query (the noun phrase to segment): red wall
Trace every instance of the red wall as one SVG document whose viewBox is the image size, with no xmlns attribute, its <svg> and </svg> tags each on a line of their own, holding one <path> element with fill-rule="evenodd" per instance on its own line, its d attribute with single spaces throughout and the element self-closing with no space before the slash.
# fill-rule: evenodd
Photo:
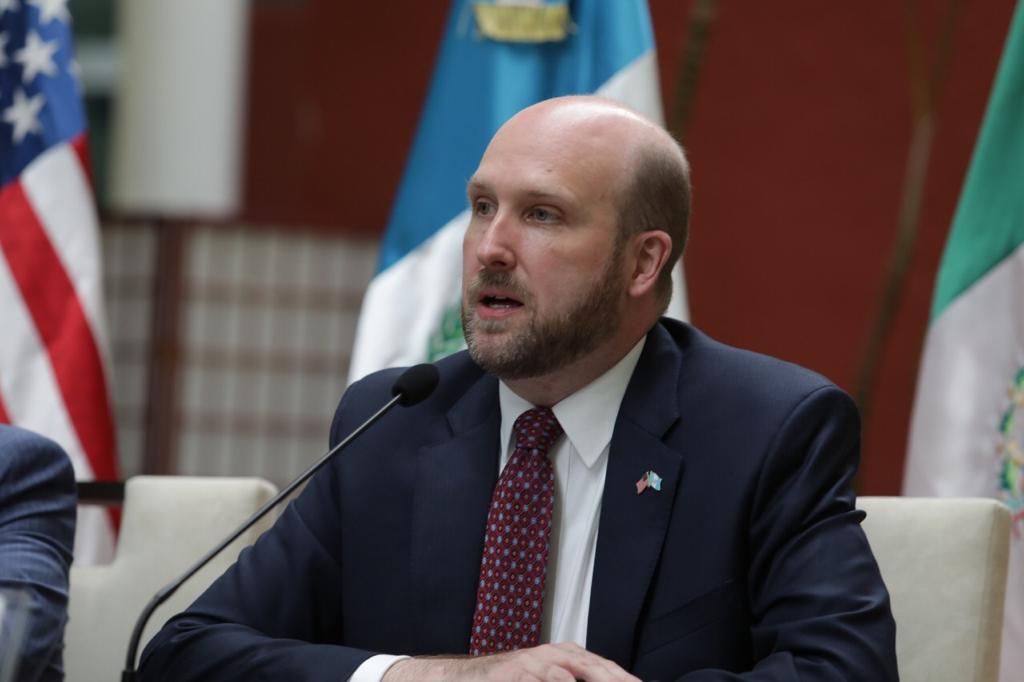
<svg viewBox="0 0 1024 682">
<path fill-rule="evenodd" d="M 824 373 L 851 392 L 895 236 L 911 129 L 910 76 L 908 62 L 906 3 L 828 3 L 792 0 L 782 3 L 721 3 L 711 33 L 686 143 L 694 166 L 695 210 L 693 237 L 686 261 L 693 320 L 723 340 L 789 359 Z M 1014 0 L 963 2 L 947 83 L 937 103 L 937 122 L 918 240 L 894 323 L 879 369 L 870 418 L 866 425 L 861 490 L 871 494 L 898 493 L 918 362 L 937 265 L 986 102 Z M 948 3 L 918 3 L 927 61 L 934 61 L 941 15 Z M 674 2 L 651 2 L 661 46 L 678 53 L 661 20 Z"/>
<path fill-rule="evenodd" d="M 253 5 L 251 36 L 246 178 L 246 217 L 252 222 L 321 227 L 374 235 L 383 229 L 414 132 L 443 28 L 447 2 L 339 2 L 335 0 L 310 0 L 303 2 L 266 2 Z"/>
<path fill-rule="evenodd" d="M 924 39 L 924 59 L 934 61 L 938 33 L 948 2 L 848 3 L 790 0 L 777 3 L 717 2 L 685 143 L 694 166 L 695 210 L 691 244 L 686 257 L 692 316 L 698 326 L 728 342 L 782 357 L 821 371 L 850 392 L 895 236 L 911 123 L 907 6 L 914 6 Z M 384 225 L 413 134 L 443 25 L 446 3 L 339 3 L 334 0 L 312 0 L 304 3 L 259 3 L 254 6 L 249 110 L 246 218 L 251 221 L 376 234 Z M 937 103 L 937 121 L 917 247 L 878 374 L 873 409 L 866 425 L 861 493 L 898 493 L 916 371 L 936 267 L 989 91 L 1015 0 L 970 0 L 962 3 L 946 84 Z M 690 0 L 651 0 L 666 104 L 672 105 L 689 16 Z"/>
</svg>

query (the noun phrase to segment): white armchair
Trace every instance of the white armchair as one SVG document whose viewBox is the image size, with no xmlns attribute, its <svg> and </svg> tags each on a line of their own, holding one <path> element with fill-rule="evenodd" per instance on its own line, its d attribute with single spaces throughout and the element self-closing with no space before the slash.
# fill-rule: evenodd
<svg viewBox="0 0 1024 682">
<path fill-rule="evenodd" d="M 868 513 L 863 525 L 890 593 L 897 629 L 896 642 L 900 679 L 906 682 L 994 682 L 998 677 L 1002 624 L 1011 528 L 1009 508 L 991 499 L 860 497 L 857 505 Z"/>
<path fill-rule="evenodd" d="M 67 682 L 91 682 L 120 679 L 130 635 L 137 616 L 156 591 L 179 575 L 272 497 L 277 489 L 265 480 L 254 478 L 142 476 L 127 481 L 117 552 L 112 564 L 72 568 L 70 580 L 69 619 L 65 634 L 65 664 Z M 170 616 L 184 609 L 234 561 L 241 549 L 250 544 L 274 521 L 272 513 L 232 544 L 187 583 L 169 601 L 156 610 L 142 636 L 140 650 Z"/>
<path fill-rule="evenodd" d="M 889 590 L 897 626 L 897 652 L 901 679 L 905 682 L 995 682 L 998 676 L 1001 634 L 1010 534 L 1010 514 L 1008 508 L 990 499 L 960 499 L 860 497 L 857 505 L 868 513 L 863 525 Z M 72 568 L 65 659 L 68 682 L 88 682 L 119 679 L 131 630 L 139 613 L 155 592 L 183 571 L 267 501 L 277 490 L 269 483 L 260 479 L 169 477 L 138 477 L 128 480 L 117 556 L 110 565 Z M 155 612 L 141 639 L 143 646 L 168 617 L 188 606 L 274 519 L 267 517 L 231 545 Z"/>
</svg>

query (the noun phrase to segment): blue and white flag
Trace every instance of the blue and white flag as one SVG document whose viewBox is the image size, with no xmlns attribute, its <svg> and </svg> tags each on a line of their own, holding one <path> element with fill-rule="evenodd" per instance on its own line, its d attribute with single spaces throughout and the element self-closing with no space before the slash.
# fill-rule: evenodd
<svg viewBox="0 0 1024 682">
<path fill-rule="evenodd" d="M 513 3 L 454 0 L 421 120 L 382 243 L 378 275 L 370 283 L 362 306 L 350 371 L 351 381 L 382 368 L 435 360 L 464 347 L 460 317 L 461 243 L 469 218 L 465 187 L 492 135 L 512 114 L 536 102 L 559 95 L 593 93 L 621 101 L 657 123 L 663 121 L 652 27 L 646 0 L 553 0 Z M 681 274 L 677 271 L 669 314 L 682 319 L 687 315 Z"/>
</svg>

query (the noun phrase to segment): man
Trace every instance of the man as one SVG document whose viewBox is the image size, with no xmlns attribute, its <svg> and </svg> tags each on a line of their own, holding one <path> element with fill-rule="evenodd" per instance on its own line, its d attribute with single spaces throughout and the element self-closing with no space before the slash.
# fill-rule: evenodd
<svg viewBox="0 0 1024 682">
<path fill-rule="evenodd" d="M 20 649 L 17 680 L 31 682 L 56 682 L 63 679 L 63 634 L 67 618 L 68 584 L 75 525 L 77 500 L 74 475 L 70 459 L 56 443 L 30 432 L 0 423 L 0 589 L 28 593 L 30 607 L 27 631 Z M 10 652 L 0 651 L 0 662 Z"/>
<path fill-rule="evenodd" d="M 518 113 L 493 138 L 467 188 L 473 216 L 464 240 L 463 323 L 470 351 L 438 362 L 441 378 L 435 394 L 416 407 L 393 413 L 316 477 L 274 526 L 185 613 L 170 621 L 144 654 L 143 670 L 150 679 L 374 679 L 689 680 L 895 680 L 894 628 L 884 587 L 862 531 L 849 487 L 857 456 L 859 423 L 850 398 L 817 375 L 779 361 L 723 346 L 682 323 L 660 320 L 670 292 L 669 272 L 685 243 L 689 208 L 688 168 L 682 151 L 663 130 L 614 103 L 586 96 L 549 100 Z M 334 443 L 386 399 L 397 371 L 385 371 L 356 384 L 344 396 L 331 429 Z"/>
</svg>

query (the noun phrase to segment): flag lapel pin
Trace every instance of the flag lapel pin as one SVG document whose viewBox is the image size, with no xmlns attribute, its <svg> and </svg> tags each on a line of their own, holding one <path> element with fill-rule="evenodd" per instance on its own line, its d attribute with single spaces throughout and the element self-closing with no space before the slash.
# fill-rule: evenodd
<svg viewBox="0 0 1024 682">
<path fill-rule="evenodd" d="M 657 473 L 651 470 L 645 472 L 635 484 L 638 496 L 639 495 L 649 488 L 660 493 L 662 486 L 662 479 Z"/>
</svg>

